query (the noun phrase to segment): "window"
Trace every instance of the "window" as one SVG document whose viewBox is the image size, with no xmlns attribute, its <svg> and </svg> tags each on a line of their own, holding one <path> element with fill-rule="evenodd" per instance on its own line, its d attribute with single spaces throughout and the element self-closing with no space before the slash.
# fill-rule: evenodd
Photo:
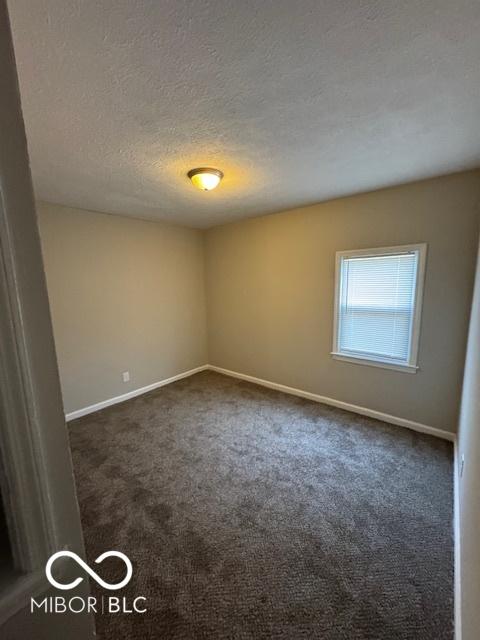
<svg viewBox="0 0 480 640">
<path fill-rule="evenodd" d="M 337 252 L 336 257 L 336 286 L 333 358 L 416 373 L 423 283 L 426 255 L 426 244 L 354 251 Z"/>
</svg>

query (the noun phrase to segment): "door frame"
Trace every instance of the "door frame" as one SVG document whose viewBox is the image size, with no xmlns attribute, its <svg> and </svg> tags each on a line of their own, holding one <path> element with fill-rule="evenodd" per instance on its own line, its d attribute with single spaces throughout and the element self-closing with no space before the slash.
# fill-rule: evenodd
<svg viewBox="0 0 480 640">
<path fill-rule="evenodd" d="M 7 638 L 44 637 L 65 637 L 68 619 L 61 616 L 31 616 L 30 599 L 53 590 L 45 575 L 45 564 L 53 552 L 67 548 L 83 558 L 85 554 L 67 430 L 64 413 L 43 262 L 13 48 L 6 0 L 0 0 L 0 486 L 15 570 L 2 572 L 0 579 L 0 626 L 5 625 Z M 68 628 L 69 640 L 91 638 L 94 632 L 93 617 L 89 612 Z M 67 561 L 58 570 L 66 576 L 76 567 Z M 77 591 L 88 596 L 88 581 L 83 581 Z"/>
</svg>

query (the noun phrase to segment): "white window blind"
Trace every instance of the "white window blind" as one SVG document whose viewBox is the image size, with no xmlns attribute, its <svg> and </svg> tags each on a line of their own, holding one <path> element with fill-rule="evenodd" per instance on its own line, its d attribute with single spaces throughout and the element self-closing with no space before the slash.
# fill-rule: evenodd
<svg viewBox="0 0 480 640">
<path fill-rule="evenodd" d="M 336 328 L 336 344 L 333 349 L 337 354 L 405 365 L 412 365 L 412 350 L 417 309 L 417 289 L 421 252 L 421 247 L 410 250 L 387 250 L 383 253 L 377 251 L 339 254 L 337 291 Z"/>
</svg>

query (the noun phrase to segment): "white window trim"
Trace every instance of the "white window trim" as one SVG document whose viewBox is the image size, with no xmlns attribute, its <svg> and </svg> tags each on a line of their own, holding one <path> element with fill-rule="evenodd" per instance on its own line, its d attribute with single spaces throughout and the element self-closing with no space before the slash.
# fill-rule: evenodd
<svg viewBox="0 0 480 640">
<path fill-rule="evenodd" d="M 419 367 L 417 366 L 423 297 L 427 251 L 427 243 L 415 244 L 336 252 L 335 277 L 335 289 L 333 335 L 333 345 L 331 354 L 333 359 L 340 360 L 351 363 L 379 367 L 407 373 L 416 373 Z M 405 362 L 367 355 L 341 352 L 338 346 L 338 328 L 341 279 L 341 262 L 343 258 L 351 256 L 376 256 L 396 254 L 418 252 L 418 262 L 416 276 L 416 291 L 414 305 L 412 328 L 410 336 L 409 361 Z"/>
</svg>

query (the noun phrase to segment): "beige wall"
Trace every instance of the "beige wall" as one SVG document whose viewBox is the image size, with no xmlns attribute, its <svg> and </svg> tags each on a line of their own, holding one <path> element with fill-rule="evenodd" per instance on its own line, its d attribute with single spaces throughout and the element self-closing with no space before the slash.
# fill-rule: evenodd
<svg viewBox="0 0 480 640">
<path fill-rule="evenodd" d="M 206 273 L 210 363 L 215 365 L 451 431 L 456 430 L 477 240 L 480 172 L 468 172 L 343 199 L 296 210 L 230 224 L 209 230 L 206 235 Z M 331 359 L 335 251 L 415 243 L 428 242 L 426 277 L 419 354 L 419 372 L 411 374 L 338 361 Z"/>
<path fill-rule="evenodd" d="M 478 261 L 470 325 L 463 391 L 458 445 L 457 450 L 460 463 L 462 454 L 465 459 L 464 473 L 459 480 L 459 493 L 461 568 L 462 620 L 462 640 L 477 640 L 480 627 L 480 546 L 479 542 L 480 522 L 480 260 Z"/>
<path fill-rule="evenodd" d="M 70 412 L 125 393 L 207 363 L 203 238 L 199 231 L 157 223 L 72 209 L 49 204 L 38 204 L 42 243 L 60 372 L 65 410 Z M 128 370 L 131 377 L 130 383 L 123 383 L 121 373 Z"/>
<path fill-rule="evenodd" d="M 451 431 L 456 427 L 476 250 L 480 177 L 477 171 L 421 182 L 213 228 L 207 232 L 44 204 L 39 205 L 40 225 L 65 406 L 67 413 L 208 363 Z M 417 375 L 331 360 L 335 250 L 339 250 L 427 242 L 428 252 L 418 371 Z M 122 383 L 121 372 L 130 370 L 131 382 Z M 206 303 L 208 323 L 208 356 L 206 334 Z"/>
</svg>

